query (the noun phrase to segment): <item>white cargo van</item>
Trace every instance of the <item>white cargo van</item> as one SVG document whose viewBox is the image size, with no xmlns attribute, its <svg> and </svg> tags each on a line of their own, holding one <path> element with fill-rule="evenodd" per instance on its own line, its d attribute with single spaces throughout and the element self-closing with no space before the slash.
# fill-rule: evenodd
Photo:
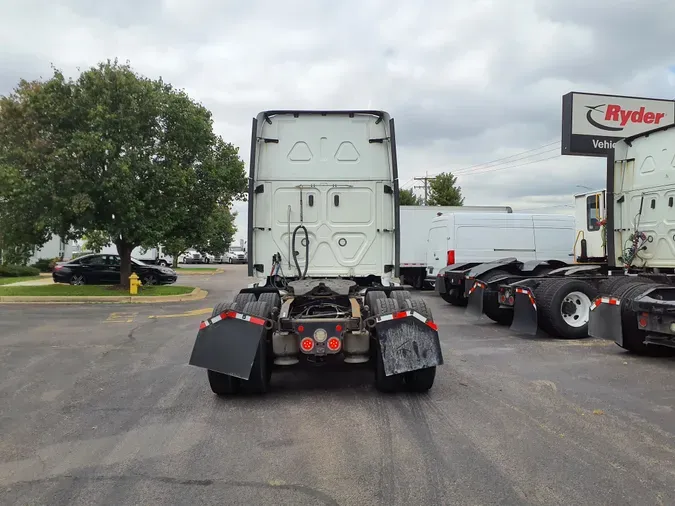
<svg viewBox="0 0 675 506">
<path fill-rule="evenodd" d="M 519 261 L 540 260 L 557 260 L 565 262 L 573 261 L 572 247 L 575 236 L 575 223 L 574 216 L 549 214 L 497 213 L 447 213 L 433 219 L 428 233 L 427 254 L 427 279 L 433 279 L 442 268 L 452 264 L 489 262 L 508 257 L 516 257 Z"/>
<path fill-rule="evenodd" d="M 401 235 L 399 273 L 402 283 L 411 285 L 415 288 L 420 289 L 426 277 L 427 257 L 427 241 L 429 230 L 432 220 L 441 214 L 459 212 L 463 213 L 472 212 L 482 212 L 513 213 L 511 207 L 505 206 L 400 206 L 400 225 Z"/>
</svg>

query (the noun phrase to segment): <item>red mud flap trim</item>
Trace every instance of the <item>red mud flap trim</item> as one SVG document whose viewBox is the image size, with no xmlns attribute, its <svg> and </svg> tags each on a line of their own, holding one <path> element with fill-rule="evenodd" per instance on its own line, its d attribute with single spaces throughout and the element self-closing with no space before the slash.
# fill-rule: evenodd
<svg viewBox="0 0 675 506">
<path fill-rule="evenodd" d="M 514 310 L 514 315 L 510 330 L 517 333 L 532 335 L 536 335 L 538 326 L 537 309 L 536 302 L 531 289 L 526 287 L 515 287 Z"/>
<path fill-rule="evenodd" d="M 382 355 L 385 375 L 390 376 L 444 364 L 436 324 L 431 320 L 413 310 L 404 310 L 370 319 L 367 323 L 373 330 L 380 344 L 379 348 Z"/>
<path fill-rule="evenodd" d="M 265 326 L 269 322 L 266 319 L 240 313 L 233 311 L 227 311 L 201 322 L 200 326 L 200 330 L 205 328 L 210 325 L 212 325 L 228 318 L 234 318 L 238 319 L 259 325 Z"/>
<path fill-rule="evenodd" d="M 189 362 L 190 365 L 211 370 L 243 379 L 248 381 L 259 346 L 260 339 L 265 337 L 272 322 L 265 319 L 232 311 L 226 311 L 201 323 Z"/>
<path fill-rule="evenodd" d="M 623 346 L 621 314 L 621 300 L 614 297 L 597 297 L 591 305 L 589 317 L 588 330 L 589 336 L 596 338 L 616 341 L 619 346 Z"/>
<path fill-rule="evenodd" d="M 465 312 L 466 315 L 479 319 L 482 317 L 483 311 L 483 298 L 484 292 L 487 287 L 487 284 L 477 279 L 469 291 L 468 303 Z"/>
</svg>

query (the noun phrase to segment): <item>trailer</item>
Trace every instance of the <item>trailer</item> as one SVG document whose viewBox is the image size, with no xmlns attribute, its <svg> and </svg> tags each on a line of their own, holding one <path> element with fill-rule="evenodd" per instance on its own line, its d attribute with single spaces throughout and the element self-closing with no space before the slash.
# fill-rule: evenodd
<svg viewBox="0 0 675 506">
<path fill-rule="evenodd" d="M 433 219 L 438 216 L 449 213 L 491 212 L 496 213 L 513 213 L 512 208 L 508 206 L 400 206 L 401 249 L 399 266 L 400 278 L 401 283 L 409 285 L 415 289 L 421 289 L 428 285 L 433 287 L 433 283 L 429 283 L 427 279 L 427 245 L 429 229 Z"/>
<path fill-rule="evenodd" d="M 478 279 L 473 282 L 467 313 L 477 316 L 486 311 L 485 305 L 497 303 L 498 310 L 513 315 L 500 323 L 509 323 L 514 331 L 532 335 L 540 329 L 559 338 L 581 338 L 589 336 L 613 340 L 620 346 L 633 352 L 644 353 L 659 347 L 675 348 L 675 235 L 672 218 L 675 196 L 675 184 L 671 176 L 675 155 L 675 125 L 668 125 L 629 137 L 617 142 L 607 158 L 607 190 L 576 196 L 578 233 L 574 245 L 575 263 L 540 275 L 505 277 L 487 283 Z"/>
<path fill-rule="evenodd" d="M 241 290 L 233 299 L 216 305 L 210 318 L 202 322 L 188 363 L 206 370 L 211 391 L 222 396 L 245 392 L 267 392 L 274 369 L 301 366 L 321 366 L 337 362 L 346 366 L 369 365 L 374 371 L 375 388 L 383 392 L 403 390 L 426 392 L 433 386 L 437 367 L 443 364 L 437 325 L 424 301 L 414 297 L 397 282 L 400 253 L 400 213 L 394 120 L 385 111 L 279 111 L 263 111 L 253 120 L 248 201 L 248 275 L 256 280 Z"/>
</svg>

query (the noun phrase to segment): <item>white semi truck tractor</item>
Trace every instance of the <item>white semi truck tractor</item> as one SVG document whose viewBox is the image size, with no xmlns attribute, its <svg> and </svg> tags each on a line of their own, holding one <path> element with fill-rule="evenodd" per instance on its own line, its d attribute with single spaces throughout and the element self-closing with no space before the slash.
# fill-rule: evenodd
<svg viewBox="0 0 675 506">
<path fill-rule="evenodd" d="M 554 336 L 564 338 L 581 338 L 589 336 L 613 340 L 621 347 L 636 353 L 646 353 L 666 347 L 675 348 L 675 161 L 675 125 L 668 125 L 615 142 L 614 150 L 608 154 L 606 190 L 577 196 L 577 234 L 573 247 L 574 263 L 538 275 L 515 275 L 506 273 L 488 283 L 472 278 L 469 303 L 479 315 L 487 302 L 497 304 L 500 311 L 511 312 L 511 317 L 504 323 L 511 323 L 511 330 L 532 335 L 541 329 Z M 494 301 L 486 298 L 489 293 L 494 293 Z"/>
<path fill-rule="evenodd" d="M 305 364 L 371 364 L 377 390 L 388 392 L 402 390 L 425 392 L 433 386 L 437 366 L 444 364 L 437 328 L 426 302 L 413 296 L 398 283 L 400 228 L 398 181 L 394 120 L 384 111 L 309 111 L 277 110 L 262 112 L 253 120 L 248 203 L 248 270 L 255 281 L 230 300 L 217 304 L 211 317 L 201 323 L 189 363 L 207 370 L 211 390 L 218 395 L 231 395 L 241 392 L 267 392 L 273 370 Z"/>
</svg>

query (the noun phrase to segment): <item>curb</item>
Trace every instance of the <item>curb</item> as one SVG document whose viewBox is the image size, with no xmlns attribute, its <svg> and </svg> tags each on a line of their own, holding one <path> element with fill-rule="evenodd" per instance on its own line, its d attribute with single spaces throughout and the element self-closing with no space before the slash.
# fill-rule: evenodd
<svg viewBox="0 0 675 506">
<path fill-rule="evenodd" d="M 209 292 L 196 287 L 193 291 L 187 294 L 162 296 L 0 296 L 0 303 L 11 304 L 33 304 L 37 303 L 50 304 L 81 304 L 114 303 L 125 304 L 142 303 L 149 304 L 156 303 L 179 302 L 187 302 L 205 299 Z"/>
</svg>

